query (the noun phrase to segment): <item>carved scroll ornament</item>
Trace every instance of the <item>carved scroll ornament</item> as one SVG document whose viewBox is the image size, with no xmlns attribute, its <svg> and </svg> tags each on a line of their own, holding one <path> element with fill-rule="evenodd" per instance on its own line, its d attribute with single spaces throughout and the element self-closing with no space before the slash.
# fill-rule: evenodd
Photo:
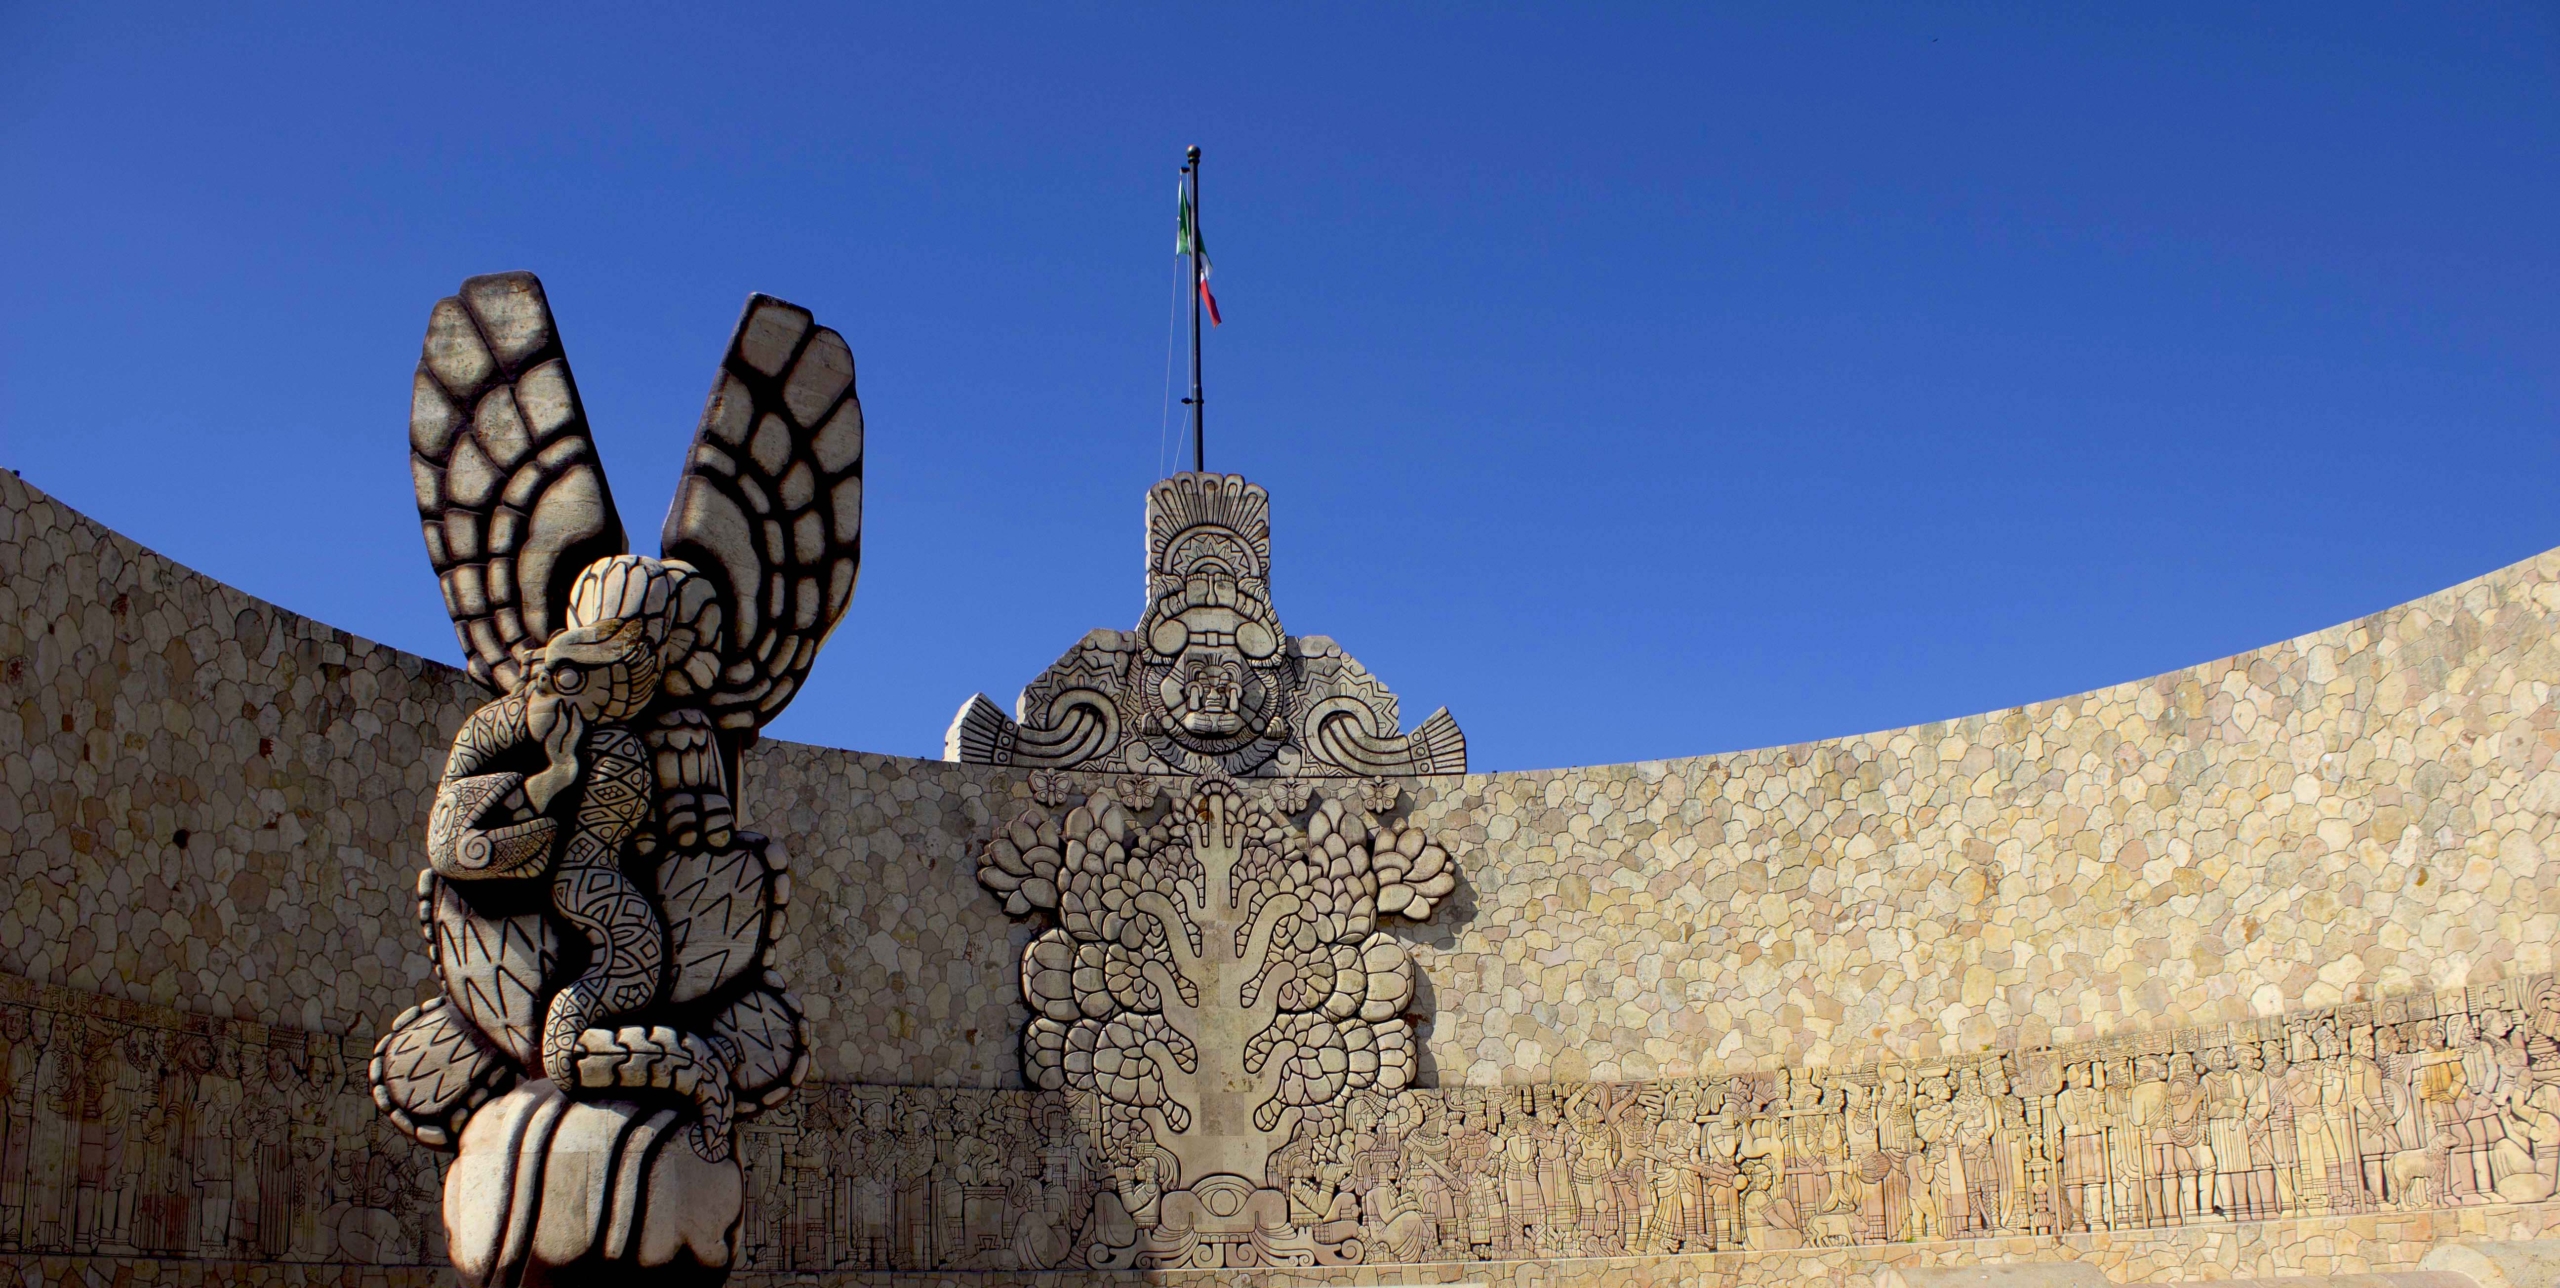
<svg viewBox="0 0 2560 1288">
<path fill-rule="evenodd" d="M 1445 707 L 1401 734 L 1396 696 L 1328 637 L 1286 635 L 1271 601 L 1268 492 L 1238 476 L 1185 472 L 1161 481 L 1149 492 L 1147 602 L 1135 631 L 1096 630 L 1023 689 L 1010 719 L 983 693 L 965 702 L 946 735 L 946 759 L 1037 768 L 1166 775 L 1221 773 L 1239 777 L 1366 777 L 1464 773 L 1465 738 Z"/>
</svg>

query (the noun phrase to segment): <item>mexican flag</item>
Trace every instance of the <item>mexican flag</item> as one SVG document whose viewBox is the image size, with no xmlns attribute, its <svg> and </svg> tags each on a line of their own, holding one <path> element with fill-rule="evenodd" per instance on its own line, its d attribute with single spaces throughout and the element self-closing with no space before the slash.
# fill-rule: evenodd
<svg viewBox="0 0 2560 1288">
<path fill-rule="evenodd" d="M 1176 255 L 1197 255 L 1197 270 L 1196 287 L 1213 325 L 1222 325 L 1219 308 L 1209 283 L 1211 263 L 1199 230 L 1193 197 L 1188 185 L 1178 185 L 1178 230 Z"/>
</svg>

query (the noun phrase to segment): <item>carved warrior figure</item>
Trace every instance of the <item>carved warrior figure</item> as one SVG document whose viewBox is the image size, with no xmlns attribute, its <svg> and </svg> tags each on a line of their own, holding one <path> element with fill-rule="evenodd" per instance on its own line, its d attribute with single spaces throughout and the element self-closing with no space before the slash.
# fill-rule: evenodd
<svg viewBox="0 0 2560 1288">
<path fill-rule="evenodd" d="M 1327 637 L 1286 635 L 1270 599 L 1269 494 L 1238 476 L 1185 472 L 1157 483 L 1147 496 L 1147 602 L 1135 631 L 1096 630 L 1023 689 L 1010 720 L 982 693 L 965 702 L 946 735 L 947 760 L 1095 772 L 1253 777 L 1363 777 L 1464 773 L 1464 737 L 1444 707 L 1403 735 L 1395 695 Z"/>
<path fill-rule="evenodd" d="M 472 1284 L 717 1280 L 732 1259 L 744 1187 L 732 1140 L 736 1122 L 786 1097 L 806 1070 L 799 1012 L 769 960 L 788 886 L 781 846 L 735 826 L 741 753 L 791 697 L 852 596 L 858 560 L 863 429 L 844 340 L 789 303 L 753 295 L 730 342 L 664 528 L 661 558 L 630 555 L 539 281 L 516 273 L 473 278 L 433 309 L 414 389 L 410 446 L 424 536 L 473 676 L 496 694 L 458 733 L 432 807 L 417 907 L 443 994 L 399 1016 L 370 1063 L 374 1100 L 404 1133 L 460 1155 L 448 1171 L 443 1205 L 452 1260 Z"/>
</svg>

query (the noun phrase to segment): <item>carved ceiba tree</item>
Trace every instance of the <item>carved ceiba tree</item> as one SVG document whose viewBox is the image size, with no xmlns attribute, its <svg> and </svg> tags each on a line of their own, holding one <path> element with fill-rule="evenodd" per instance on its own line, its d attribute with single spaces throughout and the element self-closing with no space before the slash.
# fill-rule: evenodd
<svg viewBox="0 0 2560 1288">
<path fill-rule="evenodd" d="M 1359 1242 L 1293 1226 L 1270 1161 L 1301 1130 L 1327 1130 L 1355 1091 L 1401 1091 L 1414 1077 L 1413 966 L 1404 946 L 1378 927 L 1387 915 L 1424 920 L 1457 883 L 1448 854 L 1410 823 L 1384 823 L 1327 795 L 1297 825 L 1282 800 L 1209 776 L 1145 824 L 1109 796 L 1096 795 L 1060 818 L 1035 807 L 989 845 L 978 876 L 1014 913 L 1051 922 L 1023 953 L 1022 990 L 1035 1013 L 1023 1036 L 1026 1074 L 1036 1086 L 1091 1095 L 1115 1183 L 1098 1194 L 1082 1252 L 1093 1267 L 1347 1263 L 1363 1259 Z"/>
<path fill-rule="evenodd" d="M 630 555 L 542 289 L 530 273 L 474 277 L 433 309 L 412 399 L 412 463 L 424 537 L 474 678 L 496 693 L 458 732 L 432 807 L 417 906 L 442 994 L 398 1017 L 370 1064 L 375 1100 L 395 1125 L 425 1145 L 459 1151 L 447 1174 L 443 1209 L 452 1261 L 472 1285 L 718 1282 L 731 1261 L 743 1194 L 733 1124 L 787 1096 L 807 1070 L 800 1013 L 770 959 L 789 885 L 781 846 L 735 826 L 741 753 L 789 700 L 852 597 L 859 558 L 863 430 L 848 346 L 795 305 L 752 295 L 724 358 L 654 557 Z"/>
</svg>

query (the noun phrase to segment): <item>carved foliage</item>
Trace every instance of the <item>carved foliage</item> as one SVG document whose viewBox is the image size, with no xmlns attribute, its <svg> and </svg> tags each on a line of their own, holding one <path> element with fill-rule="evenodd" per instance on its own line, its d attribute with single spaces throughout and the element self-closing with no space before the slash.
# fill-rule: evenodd
<svg viewBox="0 0 2560 1288">
<path fill-rule="evenodd" d="M 1306 1121 L 1335 1114 L 1354 1093 L 1394 1093 L 1411 1083 L 1417 1058 L 1408 1008 L 1416 981 L 1406 949 L 1378 927 L 1382 914 L 1424 918 L 1456 882 L 1446 852 L 1408 824 L 1382 824 L 1358 808 L 1296 792 L 1248 794 L 1231 780 L 1208 778 L 1144 823 L 1113 797 L 1097 794 L 1061 817 L 1035 807 L 989 844 L 978 875 L 1013 913 L 1050 922 L 1022 955 L 1022 995 L 1035 1012 L 1023 1035 L 1026 1076 L 1036 1087 L 1095 1097 L 1104 1146 L 1120 1167 L 1098 1219 L 1114 1229 L 1163 1198 L 1184 1236 L 1244 1265 L 1315 1256 L 1313 1242 L 1257 1243 L 1240 1231 L 1288 1235 L 1270 1159 Z M 1132 1237 L 1102 1259 L 1176 1259 L 1192 1254 Z M 1312 806 L 1302 824 L 1283 811 L 1289 796 Z"/>
</svg>

